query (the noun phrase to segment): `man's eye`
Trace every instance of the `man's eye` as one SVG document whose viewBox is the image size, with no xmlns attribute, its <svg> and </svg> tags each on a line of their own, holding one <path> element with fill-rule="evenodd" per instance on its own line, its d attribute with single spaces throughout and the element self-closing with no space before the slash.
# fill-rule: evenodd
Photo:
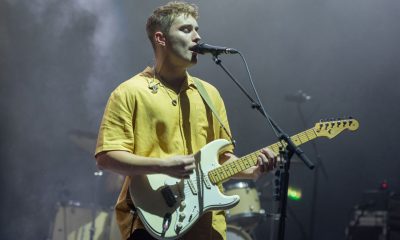
<svg viewBox="0 0 400 240">
<path fill-rule="evenodd" d="M 191 29 L 187 27 L 185 28 L 183 28 L 182 31 L 186 33 L 190 33 Z"/>
</svg>

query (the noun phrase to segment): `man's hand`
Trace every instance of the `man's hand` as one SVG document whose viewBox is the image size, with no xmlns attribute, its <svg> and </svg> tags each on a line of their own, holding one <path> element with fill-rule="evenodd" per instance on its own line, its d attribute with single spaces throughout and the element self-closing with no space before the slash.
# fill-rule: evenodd
<svg viewBox="0 0 400 240">
<path fill-rule="evenodd" d="M 276 157 L 274 153 L 274 152 L 268 148 L 264 148 L 260 150 L 260 155 L 259 153 L 257 165 L 254 166 L 244 171 L 243 170 L 243 174 L 248 175 L 252 178 L 254 179 L 258 179 L 261 175 L 270 171 L 274 169 L 276 166 L 278 159 L 277 155 Z"/>
<path fill-rule="evenodd" d="M 276 167 L 278 161 L 278 157 L 275 155 L 273 151 L 268 148 L 263 148 L 262 150 L 261 148 L 261 153 L 258 157 L 257 171 L 260 173 L 257 175 L 260 175 L 265 172 L 268 172 L 272 170 Z"/>
<path fill-rule="evenodd" d="M 243 179 L 241 178 L 247 179 L 251 178 L 255 179 L 259 178 L 262 174 L 268 172 L 272 170 L 276 167 L 277 162 L 279 161 L 277 156 L 275 156 L 274 152 L 268 148 L 264 148 L 260 150 L 260 155 L 259 153 L 258 160 L 257 165 L 256 165 L 245 170 L 235 175 L 235 178 Z M 234 161 L 238 158 L 236 156 L 230 153 L 225 153 L 219 158 L 223 162 L 229 162 Z"/>
<path fill-rule="evenodd" d="M 195 168 L 195 160 L 194 155 L 177 155 L 179 156 L 174 156 L 166 159 L 162 162 L 161 171 L 165 174 L 169 175 L 176 178 L 189 178 L 189 175 L 192 174 Z"/>
</svg>

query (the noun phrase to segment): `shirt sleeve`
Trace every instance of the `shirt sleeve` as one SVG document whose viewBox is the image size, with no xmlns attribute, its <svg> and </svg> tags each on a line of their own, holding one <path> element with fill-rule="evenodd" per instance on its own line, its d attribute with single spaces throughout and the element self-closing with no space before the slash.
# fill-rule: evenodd
<svg viewBox="0 0 400 240">
<path fill-rule="evenodd" d="M 134 123 L 133 123 L 135 104 L 135 96 L 134 91 L 127 89 L 120 85 L 117 89 L 113 91 L 107 103 L 102 120 L 99 131 L 95 153 L 95 155 L 105 151 L 118 150 L 127 151 L 133 153 L 134 151 Z"/>
</svg>

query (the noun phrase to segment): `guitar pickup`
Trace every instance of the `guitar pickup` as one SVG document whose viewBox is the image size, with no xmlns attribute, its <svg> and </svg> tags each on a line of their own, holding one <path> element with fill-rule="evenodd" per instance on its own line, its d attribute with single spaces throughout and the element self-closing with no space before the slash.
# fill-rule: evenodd
<svg viewBox="0 0 400 240">
<path fill-rule="evenodd" d="M 187 181 L 187 182 L 191 191 L 193 195 L 197 195 L 197 191 L 193 183 L 189 178 Z"/>
<path fill-rule="evenodd" d="M 209 181 L 208 176 L 204 176 L 204 177 L 203 181 L 207 189 L 211 189 L 211 185 Z"/>
<path fill-rule="evenodd" d="M 168 187 L 166 187 L 161 190 L 161 192 L 163 197 L 168 207 L 173 207 L 177 202 L 176 198 L 173 193 L 171 189 Z"/>
</svg>

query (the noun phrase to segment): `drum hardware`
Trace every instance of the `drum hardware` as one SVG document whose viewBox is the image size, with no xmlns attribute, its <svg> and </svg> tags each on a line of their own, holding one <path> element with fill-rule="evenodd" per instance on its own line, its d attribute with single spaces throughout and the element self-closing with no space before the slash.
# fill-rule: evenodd
<svg viewBox="0 0 400 240">
<path fill-rule="evenodd" d="M 227 240 L 253 240 L 252 236 L 248 233 L 242 228 L 238 226 L 228 224 L 227 227 Z"/>
<path fill-rule="evenodd" d="M 115 200 L 118 196 L 119 192 L 121 189 L 124 179 L 122 175 L 110 172 L 103 172 L 99 171 L 94 173 L 96 177 L 100 174 L 101 178 L 99 186 L 103 186 L 101 190 L 105 190 L 104 192 L 100 191 L 97 191 L 99 198 L 98 204 L 104 207 L 108 207 L 114 205 Z M 75 129 L 68 132 L 68 137 L 71 142 L 77 147 L 82 150 L 92 155 L 94 150 L 95 150 L 97 138 L 97 134 L 92 132 Z M 89 161 L 93 162 L 92 156 Z"/>
<path fill-rule="evenodd" d="M 228 184 L 225 188 L 225 193 L 228 195 L 233 195 L 235 194 L 240 196 L 240 202 L 234 207 L 226 211 L 227 219 L 227 223 L 234 226 L 239 226 L 245 230 L 251 232 L 265 216 L 265 211 L 260 206 L 259 194 L 255 186 L 254 182 L 250 181 L 248 182 L 237 182 L 232 184 Z"/>
<path fill-rule="evenodd" d="M 99 206 L 98 201 L 98 195 L 101 177 L 103 176 L 103 171 L 99 170 L 94 172 L 95 180 L 95 185 L 93 201 L 92 208 L 92 220 L 90 230 L 90 235 L 89 240 L 93 240 L 96 232 L 96 218 L 97 210 Z"/>
<path fill-rule="evenodd" d="M 266 213 L 266 217 L 269 218 L 271 218 L 273 220 L 279 221 L 279 220 L 281 216 L 279 213 Z"/>
<path fill-rule="evenodd" d="M 273 193 L 273 199 L 276 201 L 280 201 L 281 197 L 281 183 L 280 179 L 281 173 L 281 169 L 277 169 L 275 172 L 274 176 Z"/>
<path fill-rule="evenodd" d="M 56 182 L 57 193 L 59 193 L 57 198 L 58 202 L 49 208 L 51 212 L 51 220 L 49 223 L 49 228 L 46 240 L 110 240 L 121 239 L 114 212 L 110 198 L 115 202 L 117 192 L 122 185 L 122 176 L 115 174 L 111 174 L 96 170 L 93 174 L 94 178 L 92 183 L 94 187 L 90 188 L 93 194 L 90 203 L 83 203 L 79 201 L 71 200 L 71 194 L 69 190 L 65 185 L 65 181 Z M 88 153 L 92 154 L 95 148 L 97 135 L 93 133 L 79 130 L 73 130 L 68 133 L 68 138 L 74 145 Z M 90 160 L 94 163 L 93 159 Z M 103 189 L 105 190 L 103 195 Z"/>
<path fill-rule="evenodd" d="M 56 240 L 72 240 L 83 239 L 87 240 L 91 238 L 95 240 L 111 240 L 122 239 L 116 222 L 115 213 L 113 209 L 106 211 L 97 209 L 93 221 L 93 212 L 92 207 L 77 201 L 70 200 L 66 203 L 57 203 L 55 219 L 52 223 L 51 236 L 47 239 Z M 93 226 L 92 227 L 94 221 L 94 228 L 96 231 L 92 232 Z"/>
<path fill-rule="evenodd" d="M 75 130 L 71 130 L 68 134 L 69 140 L 81 149 L 92 154 L 95 149 L 97 136 L 95 133 L 91 132 L 84 131 L 76 129 Z"/>
<path fill-rule="evenodd" d="M 79 201 L 71 200 L 67 200 L 69 196 L 69 191 L 65 188 L 61 193 L 59 199 L 53 210 L 53 219 L 50 223 L 47 240 L 110 240 L 121 239 L 120 233 L 117 225 L 113 208 L 100 206 L 98 199 L 99 189 L 103 184 L 101 181 L 104 177 L 104 173 L 100 171 L 93 172 L 94 180 L 93 198 L 90 204 L 83 204 Z"/>
<path fill-rule="evenodd" d="M 105 225 L 107 218 L 107 213 L 103 211 L 96 211 L 93 221 L 93 212 L 92 207 L 88 207 L 84 206 L 80 202 L 71 200 L 66 204 L 58 204 L 58 209 L 55 218 L 53 227 L 52 238 L 54 240 L 86 239 L 88 239 L 91 237 L 94 239 L 98 239 L 103 234 L 100 232 L 92 232 L 93 222 L 96 228 L 101 229 L 101 226 Z"/>
</svg>

